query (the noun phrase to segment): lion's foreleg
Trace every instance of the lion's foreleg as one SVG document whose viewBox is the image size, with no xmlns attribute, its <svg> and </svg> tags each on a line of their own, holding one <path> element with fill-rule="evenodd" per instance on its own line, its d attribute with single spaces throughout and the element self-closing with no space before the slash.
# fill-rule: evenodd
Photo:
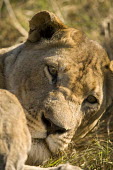
<svg viewBox="0 0 113 170">
<path fill-rule="evenodd" d="M 56 167 L 50 167 L 46 168 L 36 167 L 32 166 L 24 165 L 24 169 L 22 170 L 82 170 L 82 169 L 76 166 L 73 166 L 69 164 L 62 164 Z"/>
</svg>

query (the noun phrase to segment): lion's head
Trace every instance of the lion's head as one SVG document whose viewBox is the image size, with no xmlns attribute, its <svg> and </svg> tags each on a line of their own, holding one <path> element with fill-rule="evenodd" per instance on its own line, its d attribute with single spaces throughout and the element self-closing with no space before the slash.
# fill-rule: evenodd
<svg viewBox="0 0 113 170">
<path fill-rule="evenodd" d="M 54 154 L 65 149 L 71 141 L 73 137 L 77 140 L 86 135 L 95 125 L 105 111 L 107 107 L 109 107 L 111 103 L 112 97 L 111 89 L 112 65 L 109 60 L 105 51 L 98 43 L 87 38 L 83 32 L 66 26 L 53 14 L 47 11 L 43 11 L 35 15 L 30 22 L 30 29 L 28 39 L 24 44 L 13 50 L 8 55 L 5 60 L 6 68 L 5 72 L 6 80 L 6 88 L 15 94 L 21 102 L 26 112 L 26 115 L 28 122 L 29 129 L 31 133 L 33 142 L 31 152 L 30 152 L 28 161 L 30 164 L 35 163 L 40 163 Z"/>
</svg>

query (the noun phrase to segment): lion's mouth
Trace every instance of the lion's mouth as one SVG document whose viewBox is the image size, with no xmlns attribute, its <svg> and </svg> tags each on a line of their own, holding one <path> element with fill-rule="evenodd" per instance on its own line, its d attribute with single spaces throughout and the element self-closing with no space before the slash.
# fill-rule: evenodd
<svg viewBox="0 0 113 170">
<path fill-rule="evenodd" d="M 45 114 L 42 114 L 42 118 L 41 116 L 44 125 L 46 126 L 46 137 L 42 138 L 32 138 L 32 141 L 35 146 L 37 145 L 38 146 L 42 146 L 42 143 L 48 151 L 49 153 L 53 154 L 57 154 L 57 152 L 58 152 L 65 149 L 68 145 L 72 137 L 68 137 L 70 136 L 68 135 L 70 131 L 71 130 L 67 130 L 64 128 L 60 127 L 55 124 L 49 119 L 48 119 L 43 115 Z"/>
<path fill-rule="evenodd" d="M 49 119 L 45 118 L 44 113 L 42 116 L 42 120 L 45 125 L 46 125 L 47 131 L 47 136 L 49 136 L 51 134 L 62 134 L 68 132 L 66 131 L 69 131 L 64 128 L 60 127 L 56 125 Z"/>
<path fill-rule="evenodd" d="M 46 150 L 50 154 L 54 155 L 55 153 L 55 155 L 61 151 L 65 150 L 65 148 L 67 148 L 73 136 L 73 132 L 72 134 L 71 130 L 67 130 L 64 128 L 60 127 L 56 125 L 49 119 L 45 118 L 44 114 L 43 113 L 42 118 L 43 123 L 46 127 L 46 137 L 44 138 L 32 138 L 33 145 L 36 146 L 36 144 L 38 148 L 41 148 L 42 146 L 43 145 Z"/>
</svg>

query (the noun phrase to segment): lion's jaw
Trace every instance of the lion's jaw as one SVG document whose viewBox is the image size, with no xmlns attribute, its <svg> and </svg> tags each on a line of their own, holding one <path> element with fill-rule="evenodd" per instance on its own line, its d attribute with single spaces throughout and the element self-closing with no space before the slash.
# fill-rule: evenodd
<svg viewBox="0 0 113 170">
<path fill-rule="evenodd" d="M 69 144 L 71 140 L 73 135 L 70 135 L 68 132 L 66 135 L 66 133 L 62 135 L 57 134 L 53 134 L 49 135 L 46 139 L 32 139 L 32 146 L 30 151 L 29 154 L 27 162 L 27 164 L 34 165 L 39 165 L 43 163 L 45 161 L 46 161 L 52 157 L 52 155 L 57 155 L 58 151 L 62 151 L 61 152 L 65 150 L 68 146 L 68 144 Z"/>
</svg>

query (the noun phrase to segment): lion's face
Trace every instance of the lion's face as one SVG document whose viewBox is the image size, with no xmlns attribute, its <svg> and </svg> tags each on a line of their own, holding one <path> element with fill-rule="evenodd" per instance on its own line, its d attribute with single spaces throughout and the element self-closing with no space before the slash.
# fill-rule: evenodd
<svg viewBox="0 0 113 170">
<path fill-rule="evenodd" d="M 55 32 L 49 40 L 42 39 L 38 42 L 33 43 L 31 39 L 26 43 L 24 48 L 18 56 L 11 76 L 9 76 L 10 80 L 9 88 L 14 90 L 13 91 L 20 100 L 25 109 L 28 122 L 29 129 L 31 133 L 33 142 L 32 149 L 29 158 L 29 162 L 40 162 L 48 158 L 51 154 L 55 154 L 59 151 L 63 150 L 67 147 L 74 135 L 78 138 L 79 136 L 83 137 L 90 130 L 94 127 L 98 120 L 102 115 L 106 108 L 109 102 L 106 97 L 106 79 L 107 71 L 106 65 L 110 63 L 105 52 L 102 47 L 95 42 L 88 39 L 86 37 L 83 33 L 77 30 L 73 29 L 62 28 L 62 30 Z M 36 34 L 35 37 L 36 40 Z"/>
</svg>

